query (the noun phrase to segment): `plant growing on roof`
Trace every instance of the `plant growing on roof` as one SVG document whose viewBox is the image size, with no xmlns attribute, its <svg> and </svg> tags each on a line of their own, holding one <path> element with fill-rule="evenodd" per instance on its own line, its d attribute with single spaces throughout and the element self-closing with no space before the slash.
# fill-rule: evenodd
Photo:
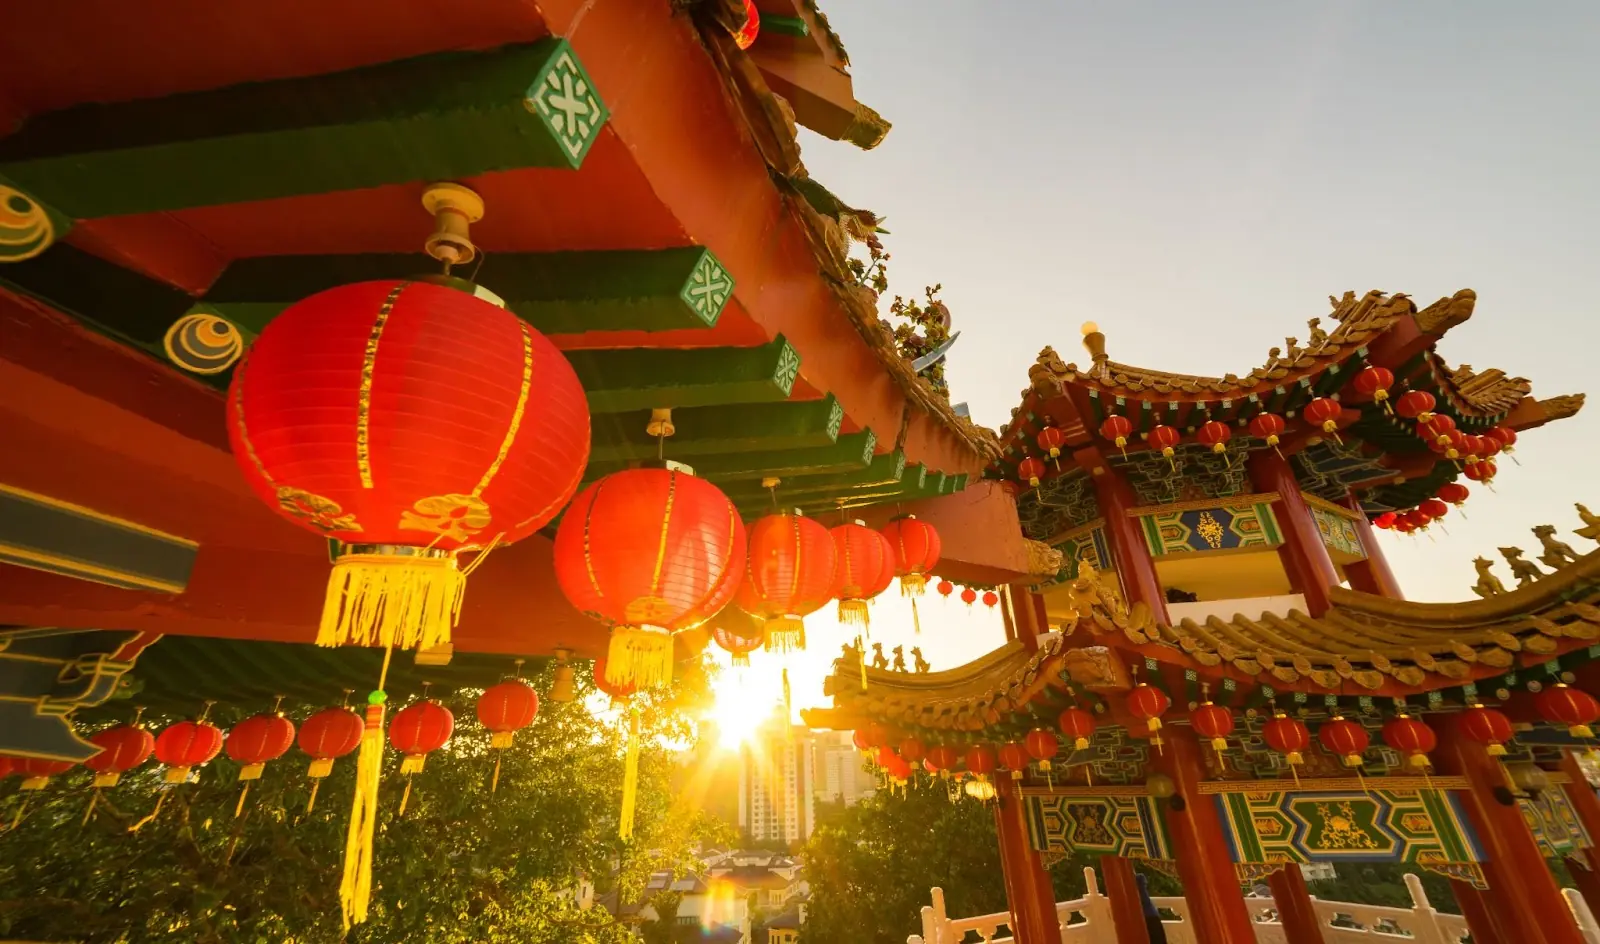
<svg viewBox="0 0 1600 944">
<path fill-rule="evenodd" d="M 882 321 L 892 334 L 898 351 L 904 359 L 915 360 L 931 353 L 950 340 L 951 314 L 946 304 L 937 297 L 943 284 L 925 287 L 924 302 L 896 295 L 889 308 L 890 318 Z M 945 379 L 944 364 L 942 360 L 924 368 L 921 374 L 937 390 L 948 396 L 948 387 Z"/>
</svg>

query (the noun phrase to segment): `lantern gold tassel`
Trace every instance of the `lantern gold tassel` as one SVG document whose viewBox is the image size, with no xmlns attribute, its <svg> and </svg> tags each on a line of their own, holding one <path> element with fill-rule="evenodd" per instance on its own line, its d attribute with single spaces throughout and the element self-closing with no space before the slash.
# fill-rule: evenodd
<svg viewBox="0 0 1600 944">
<path fill-rule="evenodd" d="M 922 595 L 925 591 L 926 583 L 926 576 L 915 571 L 904 575 L 899 578 L 900 589 L 903 596 L 913 597 Z"/>
<path fill-rule="evenodd" d="M 309 814 L 314 810 L 316 800 L 321 781 L 319 777 L 318 779 L 312 779 L 308 800 L 305 812 Z"/>
<path fill-rule="evenodd" d="M 245 781 L 242 786 L 236 805 L 235 814 L 235 818 L 239 818 L 242 815 L 251 785 L 249 781 Z"/>
<path fill-rule="evenodd" d="M 622 800 L 619 818 L 619 837 L 625 840 L 632 837 L 634 823 L 638 782 L 640 727 L 639 709 L 630 703 L 628 710 L 629 714 L 629 729 L 625 751 L 625 762 Z"/>
<path fill-rule="evenodd" d="M 437 550 L 378 546 L 372 549 L 342 554 L 333 566 L 316 644 L 323 646 L 358 645 L 429 649 L 449 642 L 452 627 L 458 622 L 466 579 L 453 554 Z"/>
<path fill-rule="evenodd" d="M 137 821 L 128 827 L 128 832 L 132 833 L 137 831 L 158 817 L 164 804 L 168 790 L 164 789 L 158 793 L 157 803 L 151 813 Z M 20 820 L 22 813 L 19 809 L 18 820 Z"/>
<path fill-rule="evenodd" d="M 858 664 L 860 676 L 861 689 L 864 693 L 868 688 L 866 672 L 866 659 L 863 638 L 858 635 L 855 640 L 854 646 L 858 656 Z"/>
<path fill-rule="evenodd" d="M 793 651 L 803 651 L 806 645 L 804 621 L 798 616 L 786 615 L 770 619 L 765 622 L 767 650 L 785 653 Z"/>
<path fill-rule="evenodd" d="M 841 624 L 848 626 L 858 626 L 864 629 L 868 628 L 870 624 L 869 609 L 866 601 L 858 599 L 844 599 L 839 601 L 838 608 L 838 619 Z"/>
<path fill-rule="evenodd" d="M 663 629 L 647 626 L 618 626 L 612 630 L 605 669 L 606 681 L 613 685 L 637 689 L 656 688 L 670 684 L 672 677 L 673 643 L 671 635 Z"/>
<path fill-rule="evenodd" d="M 383 751 L 385 702 L 387 697 L 384 687 L 393 649 L 386 646 L 378 688 L 369 694 L 357 759 L 355 790 L 348 829 L 340 894 L 344 930 L 366 920 L 371 897 L 373 847 Z"/>
<path fill-rule="evenodd" d="M 91 801 L 87 808 L 84 816 L 80 823 L 80 828 L 87 825 L 90 821 L 97 805 L 100 793 L 99 789 L 94 789 L 91 794 Z"/>
<path fill-rule="evenodd" d="M 913 614 L 914 633 L 920 635 L 921 630 L 920 623 L 920 616 L 918 610 L 916 597 L 912 596 L 910 601 Z"/>
</svg>

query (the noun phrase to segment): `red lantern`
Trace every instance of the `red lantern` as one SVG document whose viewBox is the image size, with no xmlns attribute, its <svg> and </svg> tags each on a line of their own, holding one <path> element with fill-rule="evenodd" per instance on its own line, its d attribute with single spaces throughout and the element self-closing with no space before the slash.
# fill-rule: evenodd
<svg viewBox="0 0 1600 944">
<path fill-rule="evenodd" d="M 960 597 L 962 601 L 970 607 L 977 601 L 978 597 L 977 593 L 972 587 L 964 587 L 961 592 Z"/>
<path fill-rule="evenodd" d="M 1403 513 L 1402 518 L 1410 525 L 1412 529 L 1426 529 L 1432 520 L 1430 516 L 1419 509 L 1413 509 Z"/>
<path fill-rule="evenodd" d="M 918 519 L 913 514 L 894 518 L 880 532 L 887 541 L 891 549 L 894 572 L 899 577 L 902 594 L 908 596 L 922 595 L 928 576 L 939 561 L 942 549 L 940 536 L 934 526 Z"/>
<path fill-rule="evenodd" d="M 746 559 L 746 533 L 738 512 L 720 489 L 677 466 L 669 468 L 642 468 L 609 474 L 580 493 L 562 519 L 554 544 L 555 571 L 564 595 L 580 611 L 613 628 L 605 668 L 610 682 L 644 688 L 663 686 L 671 681 L 673 654 L 671 634 L 698 626 L 729 602 L 737 590 Z"/>
<path fill-rule="evenodd" d="M 1336 434 L 1339 427 L 1338 421 L 1342 414 L 1342 408 L 1338 402 L 1326 397 L 1319 397 L 1309 402 L 1303 409 L 1303 415 L 1306 421 L 1321 428 L 1325 433 Z"/>
<path fill-rule="evenodd" d="M 750 526 L 745 574 L 734 598 L 736 607 L 765 622 L 767 647 L 782 651 L 805 648 L 804 617 L 816 611 L 832 598 L 837 556 L 833 540 L 826 526 L 797 513 L 768 514 Z"/>
<path fill-rule="evenodd" d="M 943 597 L 948 598 L 954 591 L 954 584 L 947 580 L 941 580 L 936 586 L 937 592 Z"/>
<path fill-rule="evenodd" d="M 360 715 L 346 707 L 335 706 L 322 709 L 308 718 L 301 724 L 298 735 L 298 744 L 302 752 L 313 758 L 308 770 L 312 785 L 307 811 L 313 810 L 320 780 L 331 775 L 335 759 L 348 755 L 359 746 L 365 723 Z"/>
<path fill-rule="evenodd" d="M 1089 711 L 1076 707 L 1068 707 L 1058 716 L 1058 727 L 1063 735 L 1073 739 L 1073 750 L 1087 750 L 1096 729 L 1095 717 Z"/>
<path fill-rule="evenodd" d="M 1133 425 L 1126 417 L 1112 413 L 1101 423 L 1099 430 L 1102 437 L 1112 441 L 1120 450 L 1127 445 L 1128 437 L 1133 432 Z"/>
<path fill-rule="evenodd" d="M 859 729 L 852 733 L 852 741 L 857 750 L 865 753 L 869 751 L 871 747 L 865 730 Z"/>
<path fill-rule="evenodd" d="M 948 778 L 950 771 L 960 763 L 960 756 L 958 751 L 952 746 L 945 744 L 938 744 L 928 749 L 925 763 L 943 777 Z"/>
<path fill-rule="evenodd" d="M 1210 447 L 1214 453 L 1221 454 L 1226 452 L 1226 445 L 1231 438 L 1231 430 L 1228 425 L 1219 421 L 1212 420 L 1203 424 L 1197 433 L 1196 437 L 1199 442 Z"/>
<path fill-rule="evenodd" d="M 1427 725 L 1403 712 L 1384 724 L 1381 734 L 1386 745 L 1405 756 L 1409 766 L 1426 768 L 1431 765 L 1428 756 L 1437 746 L 1437 734 Z"/>
<path fill-rule="evenodd" d="M 1166 693 L 1145 683 L 1140 683 L 1130 691 L 1127 697 L 1127 708 L 1134 717 L 1146 723 L 1148 733 L 1154 735 L 1162 726 L 1162 716 L 1170 705 L 1170 699 Z"/>
<path fill-rule="evenodd" d="M 1497 464 L 1491 459 L 1484 459 L 1469 465 L 1463 470 L 1463 474 L 1470 480 L 1482 482 L 1489 482 L 1497 473 Z"/>
<path fill-rule="evenodd" d="M 1458 507 L 1466 501 L 1470 494 L 1469 489 L 1460 483 L 1449 482 L 1439 488 L 1437 497 Z"/>
<path fill-rule="evenodd" d="M 1425 437 L 1440 445 L 1450 444 L 1452 440 L 1451 434 L 1457 432 L 1455 422 L 1450 416 L 1442 414 L 1435 414 L 1420 424 Z"/>
<path fill-rule="evenodd" d="M 876 765 L 880 767 L 887 767 L 889 763 L 896 755 L 893 748 L 887 745 L 877 748 L 874 758 Z"/>
<path fill-rule="evenodd" d="M 893 561 L 891 548 L 881 534 L 866 527 L 863 522 L 856 521 L 836 526 L 830 530 L 836 552 L 834 595 L 839 599 L 838 618 L 842 624 L 864 627 L 869 625 L 868 601 L 886 589 L 893 580 Z"/>
<path fill-rule="evenodd" d="M 3 780 L 20 771 L 19 760 L 8 755 L 0 755 L 0 780 Z"/>
<path fill-rule="evenodd" d="M 1362 395 L 1369 396 L 1375 401 L 1381 403 L 1389 399 L 1389 388 L 1394 384 L 1394 373 L 1388 369 L 1380 366 L 1369 366 L 1358 373 L 1353 383 L 1355 390 Z"/>
<path fill-rule="evenodd" d="M 1250 433 L 1254 436 L 1264 439 L 1269 447 L 1276 447 L 1280 441 L 1279 437 L 1286 427 L 1284 419 L 1276 414 L 1264 412 L 1257 415 L 1250 421 L 1249 426 Z"/>
<path fill-rule="evenodd" d="M 999 602 L 999 595 L 993 591 L 985 591 L 982 595 L 982 601 L 985 606 L 992 609 L 997 606 Z"/>
<path fill-rule="evenodd" d="M 1012 741 L 1006 743 L 1001 746 L 998 753 L 1001 764 L 1010 771 L 1012 780 L 1022 780 L 1027 766 L 1030 760 L 1030 756 L 1025 746 L 1021 742 Z"/>
<path fill-rule="evenodd" d="M 1051 770 L 1051 762 L 1060 751 L 1060 743 L 1056 735 L 1043 728 L 1035 727 L 1024 737 L 1024 746 L 1029 756 L 1036 761 L 1041 771 L 1047 772 Z"/>
<path fill-rule="evenodd" d="M 899 756 L 908 762 L 915 763 L 922 760 L 927 754 L 927 749 L 919 739 L 913 736 L 908 736 L 899 744 Z"/>
<path fill-rule="evenodd" d="M 1564 683 L 1557 683 L 1546 688 L 1535 697 L 1535 705 L 1541 716 L 1551 723 L 1566 726 L 1571 737 L 1588 739 L 1594 736 L 1592 726 L 1600 716 L 1600 702 L 1586 692 L 1569 686 Z"/>
<path fill-rule="evenodd" d="M 965 754 L 964 763 L 968 771 L 980 777 L 985 777 L 994 772 L 997 766 L 997 759 L 994 749 L 987 744 L 980 744 L 973 745 Z"/>
<path fill-rule="evenodd" d="M 1392 511 L 1388 511 L 1380 514 L 1372 520 L 1372 524 L 1377 528 L 1386 530 L 1394 528 L 1398 519 L 1398 515 Z"/>
<path fill-rule="evenodd" d="M 1476 703 L 1460 715 L 1459 722 L 1461 733 L 1470 740 L 1484 745 L 1488 754 L 1492 756 L 1502 756 L 1506 754 L 1505 742 L 1512 739 L 1514 732 L 1510 721 L 1503 713 Z"/>
<path fill-rule="evenodd" d="M 1037 488 L 1046 472 L 1045 466 L 1042 461 L 1030 456 L 1023 459 L 1018 463 L 1017 472 L 1018 479 L 1026 482 L 1031 487 Z"/>
<path fill-rule="evenodd" d="M 238 723 L 227 735 L 225 748 L 229 758 L 241 764 L 238 780 L 245 781 L 259 779 L 267 763 L 284 755 L 295 742 L 294 724 L 280 713 L 260 713 Z"/>
<path fill-rule="evenodd" d="M 76 765 L 70 761 L 60 761 L 34 757 L 18 759 L 18 768 L 24 778 L 19 786 L 20 790 L 32 791 L 44 789 L 51 778 L 67 772 Z"/>
<path fill-rule="evenodd" d="M 538 715 L 539 699 L 536 689 L 521 679 L 508 679 L 486 689 L 477 701 L 476 710 L 480 721 L 491 734 L 491 749 L 505 749 L 511 747 L 516 732 L 529 726 Z"/>
<path fill-rule="evenodd" d="M 453 732 L 454 719 L 451 711 L 435 701 L 424 699 L 410 705 L 396 713 L 390 724 L 389 739 L 392 746 L 404 756 L 401 768 L 402 773 L 413 774 L 424 770 L 426 754 L 445 746 Z"/>
<path fill-rule="evenodd" d="M 1235 720 L 1231 709 L 1206 701 L 1191 713 L 1191 726 L 1197 734 L 1210 739 L 1212 747 L 1219 755 L 1228 748 L 1227 738 L 1235 729 Z"/>
<path fill-rule="evenodd" d="M 877 721 L 870 721 L 864 729 L 864 739 L 868 747 L 874 749 L 888 748 L 890 740 L 890 733 L 886 725 Z"/>
<path fill-rule="evenodd" d="M 1147 436 L 1147 441 L 1152 448 L 1159 450 L 1164 457 L 1171 459 L 1175 453 L 1175 448 L 1181 440 L 1181 436 L 1178 430 L 1170 426 L 1158 424 L 1151 429 Z"/>
<path fill-rule="evenodd" d="M 897 755 L 890 753 L 881 765 L 888 779 L 896 785 L 904 785 L 911 775 L 912 769 L 908 761 Z"/>
<path fill-rule="evenodd" d="M 545 338 L 509 311 L 462 291 L 426 282 L 382 281 L 341 286 L 308 297 L 271 320 L 235 372 L 229 393 L 227 423 L 234 456 L 256 496 L 292 522 L 343 543 L 332 573 L 317 642 L 322 645 L 355 644 L 429 648 L 447 642 L 460 610 L 464 581 L 456 553 L 515 541 L 544 527 L 570 498 L 588 461 L 591 428 L 584 390 L 564 356 Z"/>
<path fill-rule="evenodd" d="M 724 626 L 716 626 L 712 632 L 712 637 L 719 647 L 730 653 L 732 666 L 744 667 L 750 665 L 749 654 L 762 647 L 765 640 L 762 636 L 745 636 L 737 634 Z"/>
<path fill-rule="evenodd" d="M 1416 530 L 1416 525 L 1402 517 L 1399 517 L 1394 524 L 1394 530 L 1404 534 L 1408 534 Z"/>
<path fill-rule="evenodd" d="M 1514 452 L 1514 446 L 1517 440 L 1517 432 L 1509 426 L 1499 425 L 1487 430 L 1487 437 L 1495 443 L 1498 451 L 1508 454 Z"/>
<path fill-rule="evenodd" d="M 1263 727 L 1263 737 L 1271 748 L 1285 755 L 1288 764 L 1293 767 L 1303 764 L 1303 754 L 1310 744 L 1310 733 L 1302 722 L 1279 711 Z"/>
<path fill-rule="evenodd" d="M 1430 498 L 1419 503 L 1418 510 L 1434 521 L 1443 517 L 1449 512 L 1449 506 L 1437 498 Z"/>
<path fill-rule="evenodd" d="M 1397 401 L 1396 410 L 1402 416 L 1414 419 L 1421 423 L 1427 423 L 1433 416 L 1433 411 L 1436 405 L 1435 397 L 1429 392 L 1418 390 L 1412 390 L 1402 395 Z"/>
<path fill-rule="evenodd" d="M 741 50 L 748 50 L 756 41 L 759 35 L 760 25 L 760 13 L 753 0 L 744 0 L 745 15 L 743 24 L 733 35 L 737 47 Z"/>
<path fill-rule="evenodd" d="M 97 788 L 113 787 L 118 783 L 121 775 L 145 763 L 153 753 L 155 741 L 154 734 L 135 724 L 122 724 L 91 736 L 88 740 L 101 748 L 101 752 L 84 761 L 84 766 L 95 773 L 93 785 Z"/>
<path fill-rule="evenodd" d="M 154 753 L 158 761 L 168 767 L 163 777 L 167 783 L 179 784 L 188 780 L 191 769 L 208 763 L 217 756 L 223 746 L 224 734 L 219 728 L 203 720 L 191 721 L 187 720 L 170 725 L 157 736 L 154 747 Z"/>
<path fill-rule="evenodd" d="M 1059 428 L 1052 426 L 1047 426 L 1039 432 L 1036 441 L 1040 448 L 1046 451 L 1050 458 L 1055 459 L 1059 457 L 1066 440 L 1064 433 Z"/>
<path fill-rule="evenodd" d="M 1370 737 L 1364 726 L 1359 723 L 1347 719 L 1336 713 L 1331 719 L 1320 726 L 1318 732 L 1318 740 L 1328 752 L 1341 756 L 1346 767 L 1361 767 L 1364 761 L 1363 755 L 1370 744 Z"/>
</svg>

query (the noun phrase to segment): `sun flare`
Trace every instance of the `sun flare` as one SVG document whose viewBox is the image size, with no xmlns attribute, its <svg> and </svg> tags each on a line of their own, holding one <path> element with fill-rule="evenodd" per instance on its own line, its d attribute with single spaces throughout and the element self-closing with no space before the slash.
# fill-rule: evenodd
<svg viewBox="0 0 1600 944">
<path fill-rule="evenodd" d="M 714 701 L 708 717 L 717 727 L 719 747 L 726 750 L 735 750 L 749 743 L 762 723 L 771 717 L 775 709 L 781 702 L 781 682 L 777 665 L 767 665 L 758 660 L 751 666 L 735 667 L 719 660 L 723 668 L 712 686 Z"/>
</svg>

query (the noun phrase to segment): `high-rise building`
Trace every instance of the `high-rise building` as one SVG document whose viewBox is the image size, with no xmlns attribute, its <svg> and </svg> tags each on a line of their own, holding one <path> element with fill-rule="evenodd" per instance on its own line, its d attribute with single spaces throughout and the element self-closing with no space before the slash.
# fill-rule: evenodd
<svg viewBox="0 0 1600 944">
<path fill-rule="evenodd" d="M 817 732 L 814 736 L 814 761 L 817 772 L 815 793 L 817 800 L 827 802 L 843 801 L 848 806 L 876 793 L 876 780 L 860 751 L 854 745 L 851 732 Z"/>
<path fill-rule="evenodd" d="M 810 838 L 814 823 L 815 770 L 812 735 L 805 727 L 793 726 L 781 710 L 759 728 L 753 737 L 740 748 L 741 770 L 739 785 L 739 825 L 752 842 L 800 843 Z"/>
</svg>

